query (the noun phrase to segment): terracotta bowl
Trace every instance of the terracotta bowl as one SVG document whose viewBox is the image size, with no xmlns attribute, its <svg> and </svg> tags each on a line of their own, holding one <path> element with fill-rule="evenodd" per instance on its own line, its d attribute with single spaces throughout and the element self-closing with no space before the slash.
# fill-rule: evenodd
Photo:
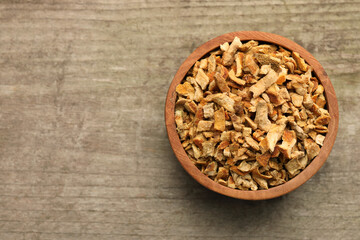
<svg viewBox="0 0 360 240">
<path fill-rule="evenodd" d="M 278 197 L 288 193 L 294 190 L 311 178 L 321 167 L 327 159 L 334 144 L 338 128 L 339 116 L 338 104 L 334 89 L 325 71 L 321 65 L 311 54 L 298 44 L 284 37 L 274 34 L 255 31 L 243 31 L 229 33 L 219 36 L 205 43 L 196 49 L 183 63 L 178 70 L 171 83 L 167 95 L 165 109 L 165 120 L 169 140 L 173 150 L 178 160 L 183 167 L 194 179 L 207 188 L 218 193 L 235 198 L 249 200 L 263 200 Z M 235 36 L 239 37 L 241 41 L 256 40 L 275 44 L 283 47 L 289 50 L 298 52 L 302 58 L 304 58 L 307 63 L 312 66 L 316 75 L 324 87 L 327 104 L 331 118 L 324 143 L 318 156 L 297 176 L 284 184 L 264 190 L 250 191 L 246 191 L 228 188 L 217 183 L 206 176 L 191 162 L 182 146 L 176 130 L 174 111 L 176 99 L 175 87 L 181 83 L 186 74 L 196 61 L 225 42 L 232 42 Z"/>
</svg>

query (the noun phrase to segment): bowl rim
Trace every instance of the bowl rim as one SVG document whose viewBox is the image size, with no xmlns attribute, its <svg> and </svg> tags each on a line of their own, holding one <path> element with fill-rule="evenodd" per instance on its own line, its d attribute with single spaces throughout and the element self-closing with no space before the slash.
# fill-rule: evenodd
<svg viewBox="0 0 360 240">
<path fill-rule="evenodd" d="M 172 149 L 178 160 L 187 173 L 203 186 L 213 191 L 223 195 L 235 198 L 247 200 L 264 200 L 278 197 L 288 193 L 296 189 L 307 181 L 322 167 L 330 153 L 335 141 L 338 129 L 339 119 L 339 113 L 337 100 L 334 88 L 326 72 L 319 62 L 306 50 L 295 42 L 277 34 L 255 31 L 240 31 L 227 33 L 211 39 L 194 50 L 181 65 L 175 75 L 169 87 L 166 99 L 165 108 L 165 122 L 168 136 Z M 281 46 L 289 50 L 298 52 L 307 63 L 313 67 L 313 70 L 324 88 L 328 108 L 331 118 L 323 145 L 318 156 L 299 174 L 289 181 L 281 185 L 264 190 L 247 191 L 225 187 L 214 181 L 201 172 L 191 161 L 188 157 L 182 145 L 175 126 L 175 107 L 176 95 L 175 88 L 183 79 L 188 71 L 193 65 L 198 60 L 211 51 L 217 48 L 225 42 L 231 42 L 235 37 L 239 37 L 241 41 L 254 40 L 271 43 Z"/>
</svg>

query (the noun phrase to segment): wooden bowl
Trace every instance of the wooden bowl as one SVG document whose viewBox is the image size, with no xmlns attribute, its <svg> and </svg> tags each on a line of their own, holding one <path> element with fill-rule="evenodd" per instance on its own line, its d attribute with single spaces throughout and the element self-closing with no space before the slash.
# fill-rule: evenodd
<svg viewBox="0 0 360 240">
<path fill-rule="evenodd" d="M 338 128 L 339 116 L 338 104 L 334 89 L 325 71 L 321 65 L 311 54 L 298 44 L 284 37 L 274 34 L 255 31 L 243 31 L 229 33 L 219 36 L 205 43 L 196 49 L 182 64 L 171 82 L 166 99 L 165 112 L 165 120 L 169 141 L 176 156 L 182 166 L 194 179 L 207 188 L 221 194 L 235 198 L 249 200 L 261 200 L 273 198 L 289 193 L 303 184 L 313 176 L 321 167 L 327 159 L 334 144 Z M 211 51 L 217 48 L 225 42 L 231 42 L 237 36 L 242 41 L 255 40 L 272 43 L 283 47 L 292 51 L 298 52 L 302 58 L 304 58 L 307 63 L 312 66 L 316 75 L 324 87 L 328 108 L 331 118 L 324 143 L 318 156 L 297 176 L 284 184 L 264 190 L 250 191 L 244 191 L 223 186 L 212 180 L 204 174 L 191 162 L 182 146 L 176 129 L 174 113 L 176 98 L 175 88 L 183 79 L 188 71 L 193 65 L 198 60 Z"/>
</svg>

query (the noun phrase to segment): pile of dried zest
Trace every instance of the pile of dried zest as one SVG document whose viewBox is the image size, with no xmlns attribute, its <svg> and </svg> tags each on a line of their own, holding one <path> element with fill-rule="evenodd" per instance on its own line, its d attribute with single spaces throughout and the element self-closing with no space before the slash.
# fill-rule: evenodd
<svg viewBox="0 0 360 240">
<path fill-rule="evenodd" d="M 312 73 L 312 68 L 295 52 L 290 52 L 281 47 L 273 45 L 263 44 L 253 40 L 243 44 L 236 36 L 231 44 L 225 43 L 221 45 L 219 50 L 211 52 L 209 56 L 196 62 L 181 84 L 175 88 L 178 96 L 175 108 L 175 119 L 178 133 L 183 146 L 189 157 L 202 172 L 210 178 L 222 185 L 243 190 L 267 189 L 284 183 L 298 174 L 317 156 L 324 141 L 330 116 L 325 107 L 326 103 L 324 88 Z"/>
</svg>

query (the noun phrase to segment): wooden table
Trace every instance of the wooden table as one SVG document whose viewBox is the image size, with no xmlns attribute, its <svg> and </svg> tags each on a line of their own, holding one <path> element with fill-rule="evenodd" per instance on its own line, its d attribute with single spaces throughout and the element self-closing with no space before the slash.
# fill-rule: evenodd
<svg viewBox="0 0 360 240">
<path fill-rule="evenodd" d="M 17 1 L 5 0 L 0 2 L 0 213 L 0 239 L 236 239 L 360 239 L 360 211 L 360 127 L 359 123 L 360 105 L 360 1 L 309 0 L 297 1 L 162 1 L 133 1 L 99 0 L 81 1 L 61 0 Z M 338 97 L 340 110 L 340 123 L 338 137 L 332 152 L 323 168 L 308 182 L 292 193 L 278 199 L 254 202 L 237 200 L 221 196 L 206 189 L 190 178 L 174 157 L 166 135 L 163 110 L 166 93 L 173 76 L 182 62 L 197 47 L 209 39 L 227 32 L 253 30 L 272 32 L 292 39 L 307 49 L 322 63 L 334 85 Z"/>
</svg>

